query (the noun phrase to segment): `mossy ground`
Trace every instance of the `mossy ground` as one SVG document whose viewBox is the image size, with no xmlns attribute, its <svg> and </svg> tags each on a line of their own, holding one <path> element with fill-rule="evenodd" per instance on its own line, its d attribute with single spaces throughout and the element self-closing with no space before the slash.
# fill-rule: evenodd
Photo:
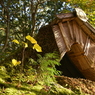
<svg viewBox="0 0 95 95">
<path fill-rule="evenodd" d="M 62 86 L 57 83 L 51 83 L 51 85 L 49 86 L 42 85 L 41 82 L 35 85 L 32 84 L 30 80 L 30 82 L 26 82 L 20 83 L 15 80 L 16 81 L 10 82 L 6 82 L 6 81 L 2 79 L 1 81 L 0 79 L 0 95 L 86 95 L 88 94 L 84 94 L 80 91 L 82 90 L 77 90 L 73 91 L 67 88 Z"/>
</svg>

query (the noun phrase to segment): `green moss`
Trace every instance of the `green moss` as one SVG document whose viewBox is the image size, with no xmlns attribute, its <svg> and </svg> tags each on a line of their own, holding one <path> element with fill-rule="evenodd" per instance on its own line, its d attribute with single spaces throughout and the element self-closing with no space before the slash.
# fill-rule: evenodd
<svg viewBox="0 0 95 95">
<path fill-rule="evenodd" d="M 36 91 L 40 92 L 43 87 L 44 86 L 38 85 L 34 86 L 33 86 L 32 90 L 36 90 Z"/>
<path fill-rule="evenodd" d="M 28 83 L 26 87 L 24 83 L 24 86 L 23 83 L 21 87 L 12 87 L 4 88 L 0 89 L 0 95 L 89 95 L 87 94 L 82 93 L 80 90 L 73 91 L 69 89 L 65 88 L 62 86 L 56 83 L 54 83 L 50 86 L 52 87 L 48 90 L 45 89 L 44 86 L 40 85 L 36 85 L 34 86 L 29 84 Z"/>
</svg>

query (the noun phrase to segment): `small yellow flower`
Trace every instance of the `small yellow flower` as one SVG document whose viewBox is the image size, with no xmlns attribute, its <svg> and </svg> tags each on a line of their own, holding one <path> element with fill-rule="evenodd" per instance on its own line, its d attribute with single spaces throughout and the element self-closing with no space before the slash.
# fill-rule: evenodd
<svg viewBox="0 0 95 95">
<path fill-rule="evenodd" d="M 34 38 L 29 35 L 27 36 L 26 37 L 27 41 L 28 40 L 33 44 L 37 43 L 37 42 Z"/>
<path fill-rule="evenodd" d="M 38 52 L 42 52 L 42 48 L 37 44 L 36 43 L 33 47 L 33 49 L 34 49 Z"/>
<path fill-rule="evenodd" d="M 15 39 L 11 42 L 13 42 L 19 44 L 19 41 Z"/>
<path fill-rule="evenodd" d="M 17 61 L 16 59 L 12 59 L 12 64 L 15 66 L 19 65 L 21 62 L 22 61 Z"/>
</svg>

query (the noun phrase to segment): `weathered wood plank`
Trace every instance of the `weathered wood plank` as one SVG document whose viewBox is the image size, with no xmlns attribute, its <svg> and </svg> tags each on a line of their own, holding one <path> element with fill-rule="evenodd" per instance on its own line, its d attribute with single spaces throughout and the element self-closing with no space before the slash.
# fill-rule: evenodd
<svg viewBox="0 0 95 95">
<path fill-rule="evenodd" d="M 63 39 L 67 48 L 67 50 L 70 50 L 69 43 L 68 44 L 68 39 L 66 37 L 65 32 L 64 34 L 65 30 L 63 26 L 62 22 L 58 23 L 58 24 L 60 28 L 61 33 L 63 37 Z"/>
<path fill-rule="evenodd" d="M 56 15 L 57 18 L 59 19 L 63 19 L 75 17 L 74 11 L 73 13 L 65 13 L 64 15 L 64 13 Z"/>
<path fill-rule="evenodd" d="M 92 67 L 91 66 L 90 64 L 93 62 L 88 58 L 88 57 L 84 55 L 84 51 L 82 49 L 79 44 L 75 43 L 77 44 L 72 45 L 71 50 L 67 53 L 70 58 L 78 69 L 80 70 L 84 70 Z"/>
<path fill-rule="evenodd" d="M 95 42 L 95 33 L 92 32 L 89 28 L 89 26 L 87 27 L 84 22 L 80 20 L 80 19 L 76 17 L 75 19 L 79 25 L 88 36 Z"/>
<path fill-rule="evenodd" d="M 74 20 L 74 18 L 65 18 L 67 19 L 62 19 L 61 22 L 64 22 Z"/>
<path fill-rule="evenodd" d="M 73 39 L 74 37 L 72 29 L 69 21 L 67 21 L 67 23 L 70 33 L 71 38 Z"/>
<path fill-rule="evenodd" d="M 52 26 L 52 27 L 54 34 L 56 42 L 60 52 L 61 56 L 61 58 L 62 58 L 67 50 L 66 45 L 64 43 L 63 37 L 59 28 L 58 25 L 56 25 Z"/>
<path fill-rule="evenodd" d="M 91 80 L 95 81 L 95 69 L 94 68 L 91 68 L 87 69 L 81 72 L 85 75 L 86 78 Z"/>
</svg>

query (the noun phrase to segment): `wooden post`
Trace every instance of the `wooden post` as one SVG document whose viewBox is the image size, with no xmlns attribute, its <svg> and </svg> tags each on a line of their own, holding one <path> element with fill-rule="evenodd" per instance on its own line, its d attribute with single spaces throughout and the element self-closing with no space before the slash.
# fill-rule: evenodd
<svg viewBox="0 0 95 95">
<path fill-rule="evenodd" d="M 70 33 L 72 39 L 74 39 L 72 29 L 69 21 L 67 21 L 68 26 Z"/>
<path fill-rule="evenodd" d="M 58 23 L 62 36 L 67 49 L 67 50 L 71 50 L 70 49 L 67 37 L 66 38 L 65 32 L 66 32 L 63 26 L 62 22 L 61 22 L 59 23 Z"/>
</svg>

